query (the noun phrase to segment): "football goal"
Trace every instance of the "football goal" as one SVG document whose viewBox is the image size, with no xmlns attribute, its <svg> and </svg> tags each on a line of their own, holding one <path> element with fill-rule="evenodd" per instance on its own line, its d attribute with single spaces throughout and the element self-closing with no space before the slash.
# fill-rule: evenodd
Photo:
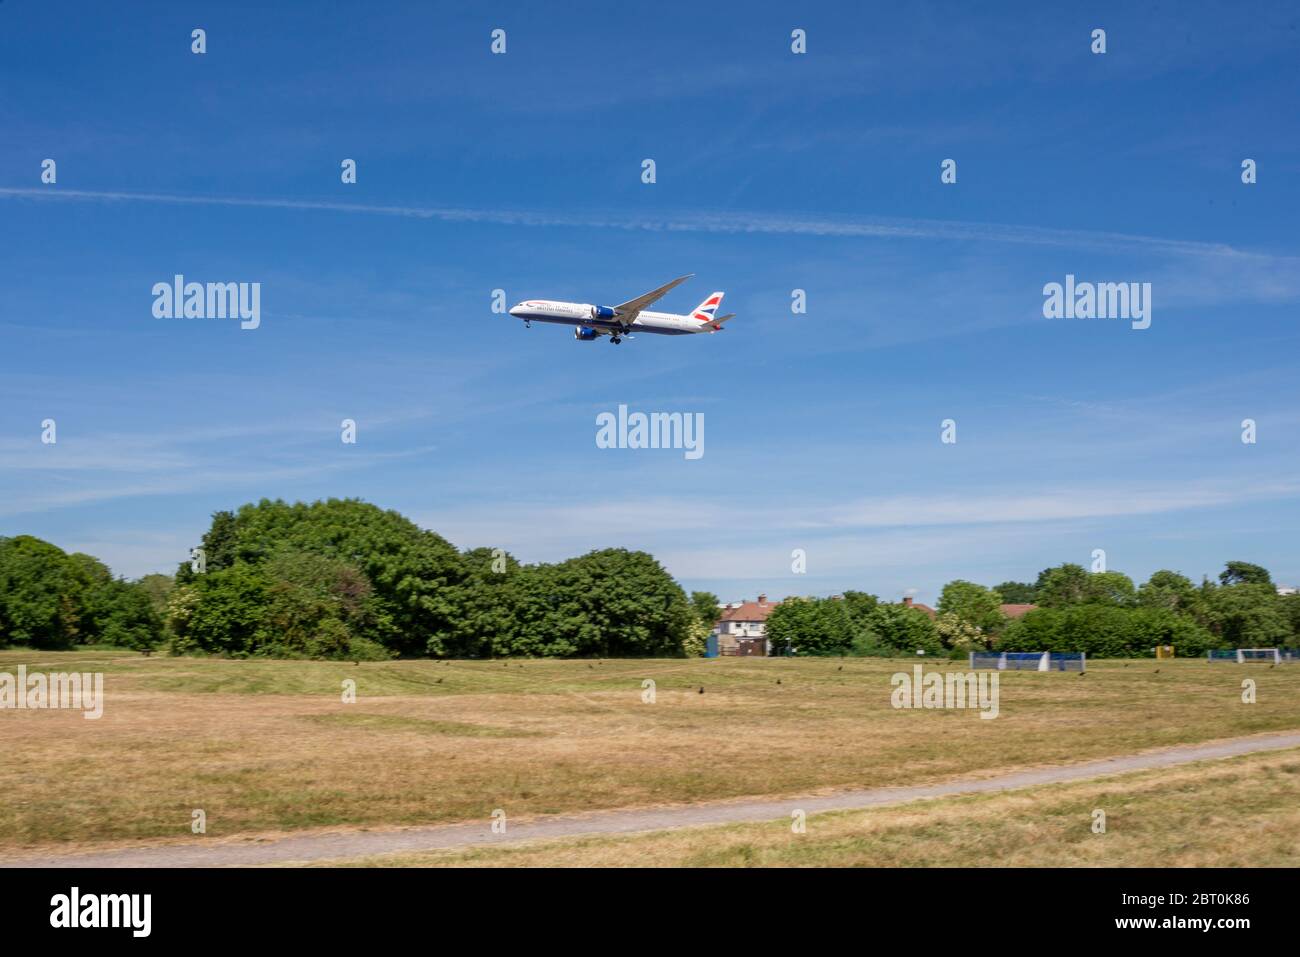
<svg viewBox="0 0 1300 957">
<path fill-rule="evenodd" d="M 1240 663 L 1253 662 L 1265 662 L 1280 664 L 1284 660 L 1281 650 L 1277 648 L 1254 648 L 1252 649 L 1218 650 L 1207 651 L 1207 657 L 1209 661 L 1224 661 Z"/>
<path fill-rule="evenodd" d="M 981 669 L 1051 671 L 1086 671 L 1086 654 L 1081 652 L 973 652 L 969 653 L 969 666 L 972 670 Z"/>
</svg>

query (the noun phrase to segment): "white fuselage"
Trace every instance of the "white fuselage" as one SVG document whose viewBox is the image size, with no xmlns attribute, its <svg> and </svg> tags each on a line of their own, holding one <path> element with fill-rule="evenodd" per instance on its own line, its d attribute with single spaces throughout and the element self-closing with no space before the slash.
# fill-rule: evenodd
<svg viewBox="0 0 1300 957">
<path fill-rule="evenodd" d="M 569 325 L 610 333 L 620 333 L 625 328 L 609 307 L 599 307 L 589 304 L 544 300 L 529 300 L 520 303 L 509 310 L 510 315 L 528 322 L 535 321 Z M 627 328 L 629 332 L 669 335 L 683 335 L 710 331 L 709 324 L 688 316 L 648 311 L 641 311 Z"/>
</svg>

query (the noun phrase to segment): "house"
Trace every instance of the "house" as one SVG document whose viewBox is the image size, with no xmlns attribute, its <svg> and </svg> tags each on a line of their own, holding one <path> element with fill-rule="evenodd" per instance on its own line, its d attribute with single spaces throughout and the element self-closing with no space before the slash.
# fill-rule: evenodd
<svg viewBox="0 0 1300 957">
<path fill-rule="evenodd" d="M 905 596 L 902 600 L 902 605 L 907 608 L 915 609 L 923 612 L 933 619 L 937 616 L 934 609 L 922 603 L 916 603 L 911 596 Z"/>
<path fill-rule="evenodd" d="M 766 621 L 772 610 L 779 606 L 780 602 L 768 602 L 766 594 L 760 594 L 755 602 L 739 602 L 726 605 L 715 627 L 718 638 L 718 650 L 720 655 L 767 656 L 770 651 L 766 635 Z"/>
<path fill-rule="evenodd" d="M 1009 619 L 1018 619 L 1022 617 L 1030 611 L 1034 610 L 1039 606 L 1031 603 L 1005 603 L 1000 606 L 1001 613 Z"/>
</svg>

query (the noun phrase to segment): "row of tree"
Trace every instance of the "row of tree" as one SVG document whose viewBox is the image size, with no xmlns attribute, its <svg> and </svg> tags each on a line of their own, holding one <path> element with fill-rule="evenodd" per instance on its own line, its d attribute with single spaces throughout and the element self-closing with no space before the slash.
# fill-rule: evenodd
<svg viewBox="0 0 1300 957">
<path fill-rule="evenodd" d="M 84 555 L 70 555 L 29 535 L 0 540 L 0 643 L 62 649 L 85 643 L 105 643 L 143 649 L 165 644 L 173 653 L 377 660 L 397 656 L 675 656 L 703 651 L 708 629 L 698 608 L 650 554 L 610 548 L 558 563 L 523 566 L 503 551 L 483 548 L 460 552 L 446 540 L 397 514 L 354 499 L 307 504 L 265 500 L 216 515 L 191 560 L 181 564 L 174 576 L 149 576 L 136 583 L 113 578 L 101 562 Z"/>
<path fill-rule="evenodd" d="M 354 499 L 307 504 L 265 500 L 215 515 L 191 561 L 182 563 L 174 576 L 150 575 L 133 582 L 114 577 L 102 562 L 26 535 L 0 539 L 0 643 L 54 649 L 101 643 L 145 650 L 163 645 L 175 653 L 375 660 L 397 656 L 670 656 L 702 654 L 719 607 L 716 595 L 695 591 L 689 598 L 651 555 L 611 548 L 554 564 L 522 565 L 501 549 L 461 550 L 398 514 Z M 1231 561 L 1217 583 L 1196 584 L 1174 572 L 1158 571 L 1140 588 L 1120 572 L 1091 572 L 1070 563 L 1044 570 L 1034 584 L 1009 582 L 992 589 L 961 580 L 944 586 L 935 616 L 858 591 L 833 599 L 786 599 L 768 618 L 768 633 L 777 654 L 960 654 L 975 648 L 1083 650 L 1097 656 L 1145 654 L 1156 644 L 1175 644 L 1184 655 L 1213 647 L 1261 647 L 1296 643 L 1300 634 L 1300 596 L 1278 596 L 1266 569 Z M 1016 620 L 1007 620 L 1000 607 L 1010 600 L 1039 606 Z"/>
<path fill-rule="evenodd" d="M 10 538 L 0 537 L 0 645 L 15 644 L 38 648 L 67 648 L 77 644 L 103 643 L 138 649 L 148 649 L 161 642 L 164 631 L 165 598 L 171 582 L 169 576 L 153 575 L 133 583 L 114 577 L 106 566 L 96 558 L 79 552 L 70 554 L 39 538 L 23 535 Z"/>
<path fill-rule="evenodd" d="M 850 592 L 839 598 L 787 599 L 767 618 L 767 632 L 775 653 L 820 654 L 960 654 L 979 649 L 1082 651 L 1096 657 L 1120 657 L 1150 654 L 1156 645 L 1174 645 L 1180 655 L 1199 655 L 1212 648 L 1300 646 L 1300 594 L 1279 595 L 1266 568 L 1236 560 L 1228 563 L 1216 584 L 1206 579 L 1198 586 L 1176 571 L 1158 570 L 1140 588 L 1126 575 L 1113 571 L 1090 572 L 1076 563 L 1045 569 L 1034 584 L 1007 582 L 992 589 L 959 579 L 944 586 L 934 618 L 920 608 L 881 603 L 875 596 Z M 1038 606 L 1013 619 L 1003 613 L 1002 604 L 1033 604 Z"/>
</svg>

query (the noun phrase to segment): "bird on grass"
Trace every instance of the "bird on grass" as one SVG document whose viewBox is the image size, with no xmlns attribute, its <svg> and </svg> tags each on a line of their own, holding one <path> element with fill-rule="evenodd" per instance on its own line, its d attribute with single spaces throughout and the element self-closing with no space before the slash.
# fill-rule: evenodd
<svg viewBox="0 0 1300 957">
<path fill-rule="evenodd" d="M 700 694 L 704 694 L 705 693 L 705 689 L 701 686 L 698 690 L 699 695 Z"/>
</svg>

